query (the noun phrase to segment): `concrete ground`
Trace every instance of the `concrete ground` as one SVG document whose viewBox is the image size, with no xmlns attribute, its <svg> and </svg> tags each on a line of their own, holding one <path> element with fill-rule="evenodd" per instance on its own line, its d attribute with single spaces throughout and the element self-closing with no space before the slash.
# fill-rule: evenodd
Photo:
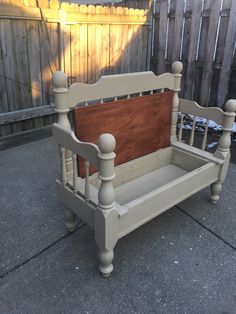
<svg viewBox="0 0 236 314">
<path fill-rule="evenodd" d="M 62 208 L 57 200 L 54 182 L 58 175 L 59 165 L 57 148 L 51 137 L 0 151 L 0 269 L 0 314 L 29 313 L 39 314 L 68 313 L 170 313 L 231 314 L 236 313 L 236 216 L 235 194 L 236 165 L 231 163 L 228 177 L 225 182 L 219 203 L 215 206 L 208 202 L 209 189 L 205 189 L 120 240 L 115 248 L 114 271 L 111 278 L 103 279 L 99 274 L 97 268 L 97 253 L 92 230 L 81 222 L 75 232 L 68 234 L 64 228 Z"/>
</svg>

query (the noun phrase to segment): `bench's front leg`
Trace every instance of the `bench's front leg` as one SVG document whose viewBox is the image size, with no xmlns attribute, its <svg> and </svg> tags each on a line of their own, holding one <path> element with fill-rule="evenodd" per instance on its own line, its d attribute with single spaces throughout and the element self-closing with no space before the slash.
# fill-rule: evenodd
<svg viewBox="0 0 236 314">
<path fill-rule="evenodd" d="M 98 176 L 101 181 L 101 185 L 99 189 L 98 198 L 98 205 L 97 210 L 95 214 L 95 238 L 99 251 L 99 263 L 100 261 L 99 269 L 104 277 L 109 277 L 113 269 L 113 265 L 112 262 L 114 255 L 113 249 L 115 245 L 117 233 L 116 232 L 116 225 L 117 219 L 116 212 L 114 208 L 114 190 L 113 186 L 112 181 L 115 177 L 114 170 L 114 161 L 115 155 L 114 151 L 116 142 L 114 137 L 110 134 L 103 134 L 99 137 L 98 144 L 100 151 L 98 155 L 99 163 L 98 162 L 99 168 L 99 174 Z"/>
<path fill-rule="evenodd" d="M 211 187 L 211 201 L 212 203 L 216 203 L 219 199 L 219 195 L 222 188 L 222 184 L 226 176 L 230 159 L 231 134 L 235 119 L 236 113 L 235 115 L 236 109 L 236 100 L 232 99 L 231 99 L 227 101 L 226 106 L 226 112 L 224 112 L 224 115 L 222 127 L 223 132 L 220 138 L 218 146 L 214 156 L 220 158 L 224 160 L 224 165 L 223 165 L 219 175 L 218 181 L 212 184 Z"/>
</svg>

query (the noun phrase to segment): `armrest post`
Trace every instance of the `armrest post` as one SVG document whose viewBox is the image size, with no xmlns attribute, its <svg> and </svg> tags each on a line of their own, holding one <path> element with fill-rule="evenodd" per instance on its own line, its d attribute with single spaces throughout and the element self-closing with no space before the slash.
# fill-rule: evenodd
<svg viewBox="0 0 236 314">
<path fill-rule="evenodd" d="M 172 70 L 174 78 L 174 88 L 172 89 L 174 93 L 173 97 L 172 108 L 172 114 L 171 129 L 171 133 L 170 138 L 171 136 L 171 142 L 175 141 L 177 140 L 176 131 L 176 126 L 178 117 L 179 99 L 178 94 L 180 90 L 181 79 L 182 75 L 181 72 L 183 68 L 183 66 L 181 62 L 174 62 L 172 65 Z"/>
<path fill-rule="evenodd" d="M 224 112 L 223 123 L 222 125 L 223 129 L 222 135 L 221 135 L 218 146 L 215 153 L 214 152 L 214 156 L 220 158 L 224 160 L 224 164 L 222 167 L 219 177 L 219 181 L 221 184 L 224 180 L 226 176 L 230 159 L 230 154 L 231 136 L 231 132 L 233 127 L 236 114 L 235 115 L 236 109 L 236 100 L 231 99 L 227 101 L 226 106 L 226 112 Z M 211 200 L 215 201 L 214 196 Z"/>
<path fill-rule="evenodd" d="M 226 106 L 226 110 L 224 113 L 223 123 L 222 128 L 223 126 L 223 131 L 219 141 L 218 147 L 215 154 L 222 158 L 222 157 L 225 158 L 228 154 L 230 150 L 231 140 L 231 133 L 233 126 L 236 114 L 236 100 L 232 99 L 231 99 L 227 101 Z"/>
<path fill-rule="evenodd" d="M 65 73 L 61 71 L 56 71 L 53 75 L 53 92 L 55 104 L 55 110 L 58 114 L 58 120 L 57 122 L 59 125 L 71 130 L 70 120 L 69 122 L 68 115 L 69 109 L 67 105 L 67 95 L 68 91 L 67 84 L 67 77 Z M 66 149 L 65 152 L 66 172 L 67 182 L 71 183 L 72 185 L 73 179 L 73 167 L 72 152 Z"/>
<path fill-rule="evenodd" d="M 116 143 L 114 136 L 108 133 L 104 133 L 99 137 L 98 144 L 100 151 L 98 154 L 98 164 L 99 174 L 98 176 L 101 180 L 101 184 L 98 195 L 98 209 L 96 213 L 95 219 L 96 223 L 95 234 L 96 241 L 99 249 L 99 259 L 100 263 L 99 267 L 100 271 L 104 277 L 109 277 L 113 269 L 113 265 L 112 262 L 114 255 L 113 249 L 116 242 L 116 232 L 113 231 L 116 229 L 116 220 L 114 216 L 114 200 L 115 196 L 112 181 L 115 177 L 114 170 L 114 161 L 115 155 L 114 151 Z"/>
<path fill-rule="evenodd" d="M 98 155 L 98 163 L 99 173 L 98 177 L 99 177 L 101 181 L 101 185 L 99 190 L 98 197 L 99 200 L 98 207 L 103 211 L 111 210 L 114 205 L 114 190 L 113 186 L 112 181 L 115 177 L 114 170 L 114 161 L 115 155 L 114 151 L 116 143 L 114 136 L 108 133 L 104 133 L 99 137 L 98 144 L 100 151 Z"/>
</svg>

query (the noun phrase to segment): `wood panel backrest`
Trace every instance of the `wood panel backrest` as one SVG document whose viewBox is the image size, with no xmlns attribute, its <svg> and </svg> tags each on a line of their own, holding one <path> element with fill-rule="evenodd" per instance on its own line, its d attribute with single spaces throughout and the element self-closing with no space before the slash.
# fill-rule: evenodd
<svg viewBox="0 0 236 314">
<path fill-rule="evenodd" d="M 89 142 L 96 143 L 99 136 L 103 133 L 110 133 L 114 135 L 116 139 L 116 153 L 115 166 L 150 153 L 170 145 L 170 136 L 171 120 L 173 92 L 165 92 L 156 94 L 109 102 L 102 104 L 96 104 L 74 109 L 75 115 L 75 119 L 76 135 L 79 140 Z M 84 163 L 80 159 L 79 166 L 79 175 L 84 177 Z M 90 169 L 90 173 L 94 172 L 94 169 Z"/>
</svg>

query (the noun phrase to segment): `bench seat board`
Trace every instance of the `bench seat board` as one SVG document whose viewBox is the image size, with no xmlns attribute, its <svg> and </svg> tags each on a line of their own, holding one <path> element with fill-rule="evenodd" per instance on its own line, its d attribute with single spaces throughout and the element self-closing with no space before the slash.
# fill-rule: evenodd
<svg viewBox="0 0 236 314">
<path fill-rule="evenodd" d="M 116 139 L 116 147 L 115 152 L 116 154 L 115 165 L 119 165 L 153 152 L 161 148 L 169 147 L 170 143 L 170 131 L 172 103 L 173 92 L 162 93 L 137 97 L 129 99 L 119 100 L 102 104 L 89 105 L 89 106 L 75 109 L 75 113 L 76 135 L 80 141 L 96 143 L 99 136 L 103 133 L 110 133 L 114 135 Z M 79 161 L 79 176 L 84 176 L 84 169 L 82 160 Z M 94 168 L 89 174 L 96 172 Z"/>
</svg>

